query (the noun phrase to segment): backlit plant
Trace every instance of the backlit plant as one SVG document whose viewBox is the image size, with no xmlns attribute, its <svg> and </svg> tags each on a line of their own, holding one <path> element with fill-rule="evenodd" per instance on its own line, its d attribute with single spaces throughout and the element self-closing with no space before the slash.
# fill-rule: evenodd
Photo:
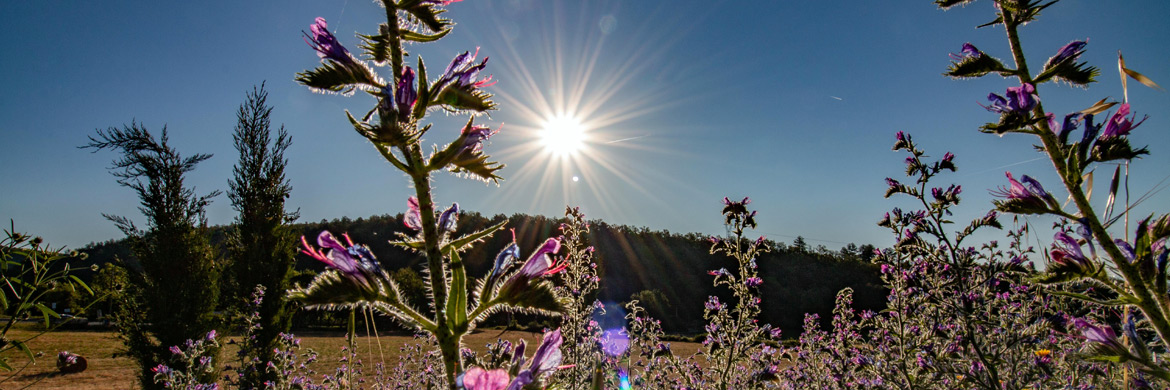
<svg viewBox="0 0 1170 390">
<path fill-rule="evenodd" d="M 397 319 L 408 328 L 433 334 L 440 350 L 448 385 L 455 388 L 457 376 L 464 372 L 460 351 L 462 337 L 491 314 L 502 310 L 554 314 L 563 308 L 546 277 L 564 269 L 552 262 L 561 242 L 551 237 L 532 255 L 516 268 L 522 252 L 514 242 L 499 254 L 489 275 L 477 282 L 468 276 L 459 254 L 503 227 L 504 223 L 464 235 L 456 235 L 457 203 L 439 213 L 431 189 L 431 175 L 441 169 L 498 184 L 501 164 L 490 160 L 483 150 L 483 143 L 498 131 L 473 123 L 476 116 L 496 107 L 484 89 L 494 84 L 490 76 L 483 77 L 487 57 L 477 63 L 478 49 L 455 56 L 437 78 L 431 78 L 421 57 L 413 68 L 404 62 L 406 43 L 435 42 L 449 33 L 454 23 L 441 17 L 443 7 L 457 0 L 380 0 L 387 20 L 371 35 L 360 34 L 363 57 L 357 57 L 340 44 L 321 17 L 312 24 L 306 40 L 322 60 L 320 67 L 297 74 L 297 81 L 315 91 L 348 94 L 360 91 L 376 98 L 376 105 L 360 117 L 345 113 L 354 130 L 367 139 L 386 160 L 409 177 L 416 194 L 409 199 L 403 223 L 415 233 L 402 235 L 392 243 L 425 254 L 426 291 L 434 314 L 429 317 L 403 301 L 398 287 L 367 247 L 322 231 L 313 245 L 304 239 L 304 252 L 332 267 L 303 288 L 291 291 L 289 297 L 309 307 L 373 309 Z M 460 131 L 435 130 L 423 121 L 433 109 L 472 116 Z M 453 140 L 428 152 L 424 151 L 423 136 L 430 134 Z M 389 68 L 389 79 L 383 79 L 374 69 Z"/>
<path fill-rule="evenodd" d="M 1115 203 L 1119 184 L 1127 174 L 1130 161 L 1148 153 L 1146 147 L 1132 147 L 1128 135 L 1146 120 L 1133 113 L 1126 88 L 1127 79 L 1131 78 L 1151 87 L 1158 88 L 1152 80 L 1129 68 L 1119 52 L 1118 66 L 1123 88 L 1123 101 L 1110 103 L 1107 98 L 1078 111 L 1061 114 L 1045 110 L 1040 98 L 1040 87 L 1046 83 L 1063 83 L 1086 88 L 1100 72 L 1080 60 L 1088 41 L 1073 41 L 1058 49 L 1035 74 L 1030 70 L 1020 37 L 1021 28 L 1038 17 L 1043 10 L 1055 3 L 1030 0 L 994 0 L 995 19 L 983 26 L 1002 26 L 1006 32 L 1013 68 L 968 43 L 956 54 L 946 74 L 955 78 L 972 78 L 994 73 L 1019 82 L 1006 89 L 1006 95 L 989 94 L 987 110 L 999 115 L 999 121 L 982 125 L 982 131 L 999 135 L 1014 133 L 1030 135 L 1040 142 L 1037 146 L 1050 160 L 1071 205 L 1067 207 L 1052 193 L 1037 180 L 1024 175 L 1018 180 L 1008 173 L 1009 186 L 1003 188 L 996 206 L 1003 212 L 1056 216 L 1076 226 L 1077 234 L 1057 233 L 1050 251 L 1046 275 L 1041 280 L 1047 283 L 1084 283 L 1110 292 L 1112 297 L 1106 298 L 1071 292 L 1064 293 L 1085 301 L 1113 307 L 1135 309 L 1141 313 L 1134 325 L 1125 326 L 1128 342 L 1123 345 L 1109 325 L 1097 325 L 1084 321 L 1077 322 L 1093 349 L 1093 358 L 1120 363 L 1131 362 L 1147 374 L 1170 381 L 1170 374 L 1158 353 L 1170 347 L 1170 296 L 1167 292 L 1167 239 L 1170 235 L 1170 215 L 1151 215 L 1138 223 L 1133 235 L 1128 235 L 1131 204 L 1119 211 Z M 1095 168 L 1116 164 L 1103 213 L 1096 210 L 1089 201 Z M 936 0 L 936 4 L 944 9 L 967 4 L 973 0 Z M 1157 338 L 1140 338 L 1136 328 L 1151 328 Z M 1079 129 L 1081 137 L 1072 137 Z M 1122 220 L 1124 227 L 1114 227 Z"/>
</svg>

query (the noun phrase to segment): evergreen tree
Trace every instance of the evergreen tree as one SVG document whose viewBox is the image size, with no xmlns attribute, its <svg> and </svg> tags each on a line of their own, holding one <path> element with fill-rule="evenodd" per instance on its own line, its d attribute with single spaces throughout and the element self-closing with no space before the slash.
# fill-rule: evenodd
<svg viewBox="0 0 1170 390">
<path fill-rule="evenodd" d="M 238 214 L 235 226 L 229 236 L 230 267 L 232 282 L 227 284 L 231 290 L 227 295 L 233 298 L 233 303 L 244 303 L 256 285 L 263 285 L 268 294 L 258 307 L 260 329 L 256 332 L 255 351 L 244 351 L 263 362 L 272 361 L 273 348 L 281 332 L 287 332 L 291 322 L 291 310 L 282 295 L 288 287 L 295 257 L 296 234 L 287 224 L 295 220 L 298 215 L 285 212 L 285 201 L 290 195 L 291 187 L 285 176 L 284 170 L 287 164 L 284 153 L 292 141 L 282 125 L 278 130 L 273 141 L 270 118 L 272 107 L 266 105 L 267 93 L 263 84 L 249 93 L 237 113 L 238 121 L 233 138 L 240 157 L 233 171 L 234 177 L 229 183 L 228 196 Z M 274 374 L 262 370 L 246 371 L 241 379 L 245 388 L 262 387 L 266 375 Z"/>
<path fill-rule="evenodd" d="M 157 140 L 145 127 L 133 123 L 120 129 L 112 127 L 103 132 L 100 128 L 85 147 L 97 150 L 109 149 L 122 153 L 110 169 L 121 185 L 133 189 L 139 198 L 141 211 L 147 218 L 146 231 L 140 230 L 126 217 L 107 215 L 128 237 L 133 255 L 141 266 L 141 272 L 132 276 L 136 294 L 128 295 L 115 315 L 120 334 L 127 346 L 128 352 L 140 365 L 140 380 L 146 389 L 160 388 L 154 383 L 151 369 L 171 358 L 168 347 L 183 344 L 186 340 L 201 338 L 215 326 L 213 311 L 217 303 L 219 274 L 214 250 L 208 241 L 205 208 L 219 191 L 198 197 L 194 190 L 184 186 L 184 175 L 193 170 L 198 163 L 211 158 L 210 154 L 198 154 L 185 158 L 169 145 L 166 127 Z M 211 379 L 216 373 L 206 373 Z"/>
</svg>

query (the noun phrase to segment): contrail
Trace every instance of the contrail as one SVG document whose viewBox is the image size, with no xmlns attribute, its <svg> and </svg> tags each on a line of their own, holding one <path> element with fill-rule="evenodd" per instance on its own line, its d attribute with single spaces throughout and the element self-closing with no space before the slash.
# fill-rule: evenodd
<svg viewBox="0 0 1170 390">
<path fill-rule="evenodd" d="M 650 135 L 648 134 L 646 135 L 638 136 L 627 138 L 621 139 L 605 142 L 605 144 L 609 144 L 639 139 L 649 137 Z"/>
<path fill-rule="evenodd" d="M 835 99 L 839 101 L 843 101 L 843 98 L 842 98 L 835 96 L 830 95 L 829 97 Z"/>
<path fill-rule="evenodd" d="M 1040 160 L 1048 158 L 1046 157 L 1038 157 L 1033 159 L 1022 161 L 1017 162 L 1005 165 L 976 172 L 972 172 L 967 174 L 961 177 L 970 176 L 1003 169 Z"/>
</svg>

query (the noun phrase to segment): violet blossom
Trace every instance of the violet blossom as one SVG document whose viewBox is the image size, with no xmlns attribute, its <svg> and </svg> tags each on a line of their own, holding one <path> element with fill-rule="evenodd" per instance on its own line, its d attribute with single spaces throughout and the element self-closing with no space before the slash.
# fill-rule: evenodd
<svg viewBox="0 0 1170 390">
<path fill-rule="evenodd" d="M 1025 114 L 1036 106 L 1035 87 L 1031 84 L 1025 83 L 1018 87 L 1008 87 L 1006 93 L 1006 97 L 993 93 L 989 93 L 988 98 L 990 105 L 983 107 L 989 111 L 1001 114 Z"/>
<path fill-rule="evenodd" d="M 412 110 L 417 100 L 417 92 L 414 85 L 415 73 L 408 65 L 403 70 L 397 86 L 395 97 L 395 103 L 399 112 L 401 117 L 407 117 Z"/>
<path fill-rule="evenodd" d="M 460 211 L 458 203 L 452 203 L 454 204 L 441 213 L 438 223 L 440 231 L 454 232 L 455 230 L 459 212 Z"/>
<path fill-rule="evenodd" d="M 467 390 L 503 390 L 509 385 L 510 378 L 506 370 L 500 369 L 486 370 L 480 367 L 472 367 L 462 374 L 457 381 L 461 381 L 461 387 Z"/>
<path fill-rule="evenodd" d="M 1130 105 L 1124 102 L 1115 113 L 1110 118 L 1105 125 L 1104 131 L 1099 138 L 1104 139 L 1114 137 L 1126 136 L 1132 130 L 1144 122 L 1149 116 L 1144 117 L 1141 121 L 1134 123 L 1136 117 L 1136 113 L 1132 116 L 1126 117 L 1130 112 Z"/>
<path fill-rule="evenodd" d="M 507 388 L 507 390 L 519 390 L 555 369 L 560 365 L 562 358 L 560 347 L 563 341 L 560 329 L 559 328 L 553 331 L 545 333 L 541 343 L 533 355 L 528 368 L 520 371 Z"/>
<path fill-rule="evenodd" d="M 421 231 L 423 227 L 422 225 L 421 212 L 418 199 L 412 196 L 413 197 L 408 198 L 408 209 L 403 218 L 404 225 L 410 229 L 416 231 Z"/>
<path fill-rule="evenodd" d="M 322 17 L 317 17 L 314 22 L 310 27 L 311 34 L 306 34 L 306 41 L 318 54 L 319 58 L 332 60 L 344 64 L 351 64 L 356 62 L 345 47 L 341 45 L 333 34 L 329 32 L 326 20 Z"/>
<path fill-rule="evenodd" d="M 1047 211 L 1052 196 L 1045 191 L 1038 181 L 1024 174 L 1018 182 L 1009 171 L 1005 173 L 1009 180 L 1010 186 L 991 191 L 992 195 L 1006 199 L 1002 201 L 995 201 L 996 205 L 1005 211 L 1017 213 L 1042 213 Z"/>
<path fill-rule="evenodd" d="M 354 244 L 347 234 L 343 235 L 347 241 L 348 246 L 342 244 L 336 237 L 326 230 L 319 234 L 317 240 L 319 246 L 325 250 L 315 248 L 308 243 L 304 236 L 300 237 L 303 245 L 302 253 L 310 256 L 341 272 L 345 276 L 364 285 L 368 286 L 372 275 L 380 269 L 378 262 L 367 246 Z M 209 333 L 208 338 L 215 338 L 214 333 Z"/>
<path fill-rule="evenodd" d="M 1074 41 L 1067 44 L 1058 50 L 1057 54 L 1050 58 L 1046 63 L 1044 67 L 1046 69 L 1056 65 L 1058 65 L 1067 61 L 1071 62 L 1079 59 L 1080 55 L 1084 53 L 1084 48 L 1087 44 L 1087 41 Z"/>
</svg>

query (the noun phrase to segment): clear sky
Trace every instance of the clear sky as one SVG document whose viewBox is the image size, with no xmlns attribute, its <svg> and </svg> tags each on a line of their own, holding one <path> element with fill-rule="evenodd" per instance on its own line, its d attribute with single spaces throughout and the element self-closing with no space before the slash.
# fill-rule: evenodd
<svg viewBox="0 0 1170 390">
<path fill-rule="evenodd" d="M 965 41 L 1000 59 L 1010 57 L 1002 28 L 974 28 L 991 19 L 990 0 L 943 12 L 927 1 L 789 1 L 467 0 L 447 7 L 458 24 L 446 40 L 409 48 L 437 74 L 454 55 L 478 47 L 488 57 L 500 109 L 477 122 L 503 128 L 486 149 L 507 166 L 501 187 L 441 174 L 436 181 L 436 199 L 490 215 L 520 213 L 560 215 L 566 202 L 581 206 L 590 218 L 677 232 L 720 233 L 719 202 L 724 196 L 753 198 L 763 235 L 789 243 L 797 235 L 834 249 L 849 242 L 891 245 L 889 234 L 874 225 L 884 211 L 907 202 L 883 199 L 885 176 L 901 177 L 904 155 L 890 151 L 895 131 L 907 131 L 934 156 L 954 151 L 960 172 L 945 178 L 964 185 L 961 221 L 991 208 L 987 190 L 1005 184 L 1004 170 L 1036 176 L 1050 188 L 1058 187 L 1054 174 L 1026 137 L 979 134 L 976 127 L 997 117 L 975 104 L 1013 84 L 998 77 L 954 82 L 940 75 Z M 316 16 L 325 17 L 343 44 L 357 52 L 355 32 L 374 33 L 383 11 L 368 0 L 151 2 L 89 1 L 0 1 L 8 32 L 0 44 L 0 219 L 14 219 L 18 230 L 43 236 L 51 243 L 75 247 L 122 236 L 101 213 L 128 216 L 143 225 L 132 190 L 118 186 L 107 170 L 115 154 L 78 149 L 95 130 L 137 121 L 156 133 L 167 125 L 173 143 L 183 154 L 213 153 L 188 179 L 200 194 L 225 189 L 237 156 L 231 141 L 236 109 L 253 86 L 267 80 L 274 123 L 283 124 L 293 137 L 288 172 L 293 188 L 290 204 L 306 221 L 400 213 L 413 189 L 346 121 L 342 109 L 364 114 L 374 102 L 369 96 L 316 95 L 292 81 L 296 72 L 316 66 L 318 58 L 301 37 Z M 1170 2 L 1155 0 L 1065 1 L 1045 11 L 1039 22 L 1024 27 L 1023 44 L 1035 69 L 1068 41 L 1090 38 L 1085 59 L 1103 71 L 1089 91 L 1048 83 L 1039 89 L 1046 108 L 1061 113 L 1080 110 L 1105 97 L 1122 98 L 1115 53 L 1123 50 L 1128 66 L 1170 87 Z M 1151 117 L 1130 137 L 1136 145 L 1149 145 L 1154 153 L 1131 167 L 1130 191 L 1136 199 L 1170 173 L 1170 94 L 1129 83 L 1134 112 Z M 587 129 L 586 147 L 574 159 L 552 158 L 538 142 L 537 129 L 556 114 L 578 118 Z M 465 118 L 438 113 L 427 143 L 445 143 L 454 138 Z M 219 196 L 207 211 L 211 224 L 230 223 L 234 215 L 226 196 Z M 1170 191 L 1161 191 L 1136 210 L 1141 214 L 1170 211 Z M 1098 174 L 1098 201 L 1107 186 L 1111 166 Z M 1032 218 L 1037 227 L 1050 225 L 1051 218 Z"/>
</svg>

